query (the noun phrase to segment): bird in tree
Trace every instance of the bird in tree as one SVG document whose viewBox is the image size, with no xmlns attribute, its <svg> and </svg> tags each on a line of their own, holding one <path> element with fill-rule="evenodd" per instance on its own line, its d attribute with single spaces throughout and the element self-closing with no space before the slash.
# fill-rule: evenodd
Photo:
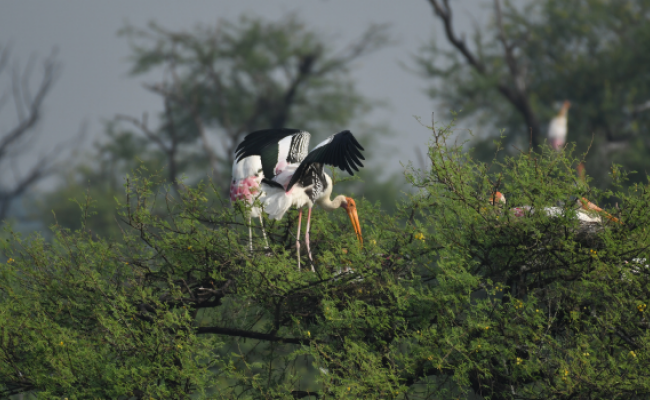
<svg viewBox="0 0 650 400">
<path fill-rule="evenodd" d="M 548 133 L 548 137 L 551 147 L 557 151 L 565 144 L 567 135 L 568 127 L 568 110 L 572 104 L 570 102 L 565 100 L 559 112 L 551 121 L 549 125 Z"/>
<path fill-rule="evenodd" d="M 265 193 L 261 199 L 264 212 L 272 219 L 281 219 L 289 208 L 294 207 L 299 208 L 298 226 L 296 241 L 298 267 L 300 270 L 300 232 L 303 207 L 307 206 L 308 211 L 305 241 L 312 271 L 314 267 L 310 249 L 309 234 L 312 207 L 316 204 L 329 211 L 341 208 L 346 210 L 359 241 L 363 243 L 355 202 L 352 198 L 340 195 L 330 200 L 333 186 L 331 177 L 324 172 L 324 165 L 337 167 L 353 175 L 363 165 L 360 160 L 366 160 L 359 150 L 364 150 L 349 130 L 342 131 L 327 138 L 308 153 L 310 134 L 302 130 L 282 128 L 256 131 L 246 136 L 236 149 L 237 161 L 253 156 L 259 156 L 262 168 L 261 190 Z"/>
<path fill-rule="evenodd" d="M 246 212 L 249 234 L 249 243 L 251 254 L 253 250 L 252 241 L 252 217 L 259 218 L 266 247 L 268 248 L 268 241 L 264 229 L 262 215 L 262 211 L 259 205 L 255 205 L 255 200 L 261 200 L 264 194 L 260 187 L 263 177 L 262 164 L 259 156 L 250 156 L 239 160 L 235 160 L 233 164 L 231 185 L 230 186 L 230 199 L 232 204 L 238 201 L 243 201 L 247 204 Z"/>
<path fill-rule="evenodd" d="M 501 192 L 497 191 L 491 196 L 490 203 L 492 205 L 505 205 L 506 203 L 506 198 Z"/>
<path fill-rule="evenodd" d="M 576 215 L 579 220 L 584 223 L 602 222 L 601 215 L 613 222 L 621 223 L 620 220 L 605 211 L 584 197 L 581 198 L 575 198 L 576 209 L 578 211 Z M 520 206 L 509 209 L 513 216 L 518 217 L 523 217 L 528 213 L 533 214 L 535 210 L 530 206 Z M 497 191 L 491 196 L 490 203 L 493 205 L 497 205 L 501 206 L 506 204 L 506 197 L 501 193 Z M 543 209 L 546 214 L 552 216 L 562 215 L 564 211 L 559 207 L 547 207 Z"/>
</svg>

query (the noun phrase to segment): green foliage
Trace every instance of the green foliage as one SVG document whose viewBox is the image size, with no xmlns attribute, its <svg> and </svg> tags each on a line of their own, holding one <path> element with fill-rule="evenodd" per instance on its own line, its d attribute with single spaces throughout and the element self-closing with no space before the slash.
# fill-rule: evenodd
<svg viewBox="0 0 650 400">
<path fill-rule="evenodd" d="M 563 153 L 525 153 L 504 159 L 501 169 L 475 160 L 459 146 L 446 145 L 452 134 L 451 126 L 435 132 L 428 152 L 431 170 L 409 172 L 408 178 L 420 191 L 401 204 L 394 218 L 363 199 L 358 204 L 364 236 L 364 247 L 359 246 L 344 212 L 313 211 L 311 237 L 316 273 L 296 268 L 295 248 L 296 211 L 276 222 L 264 221 L 272 248 L 263 250 L 259 223 L 254 225 L 254 253 L 248 252 L 248 235 L 241 205 L 232 208 L 218 198 L 220 188 L 209 185 L 180 186 L 180 198 L 159 190 L 164 179 L 146 172 L 127 179 L 126 194 L 120 213 L 125 225 L 121 243 L 94 238 L 83 228 L 74 232 L 55 226 L 52 244 L 37 238 L 4 240 L 0 285 L 0 389 L 4 395 L 28 391 L 44 398 L 309 398 L 430 398 L 549 399 L 582 398 L 642 399 L 650 394 L 648 322 L 645 305 L 650 297 L 647 267 L 634 259 L 649 258 L 650 185 L 638 185 L 615 193 L 591 191 L 586 184 L 576 185 L 572 174 L 576 160 Z M 620 198 L 619 209 L 610 211 L 621 221 L 586 227 L 578 223 L 569 196 L 588 197 L 592 202 L 613 194 Z M 497 189 L 508 197 L 510 206 L 491 205 L 489 199 Z M 507 207 L 531 205 L 535 211 L 518 218 Z M 555 217 L 542 210 L 564 200 Z M 616 169 L 616 179 L 622 183 L 626 177 Z"/>
<path fill-rule="evenodd" d="M 646 72 L 650 57 L 646 50 L 650 44 L 650 4 L 644 0 L 609 1 L 605 0 L 578 0 L 570 2 L 551 0 L 529 2 L 525 5 L 506 0 L 503 9 L 503 33 L 495 20 L 482 31 L 477 31 L 469 47 L 485 68 L 483 74 L 477 73 L 457 51 L 444 50 L 433 42 L 424 47 L 417 61 L 423 76 L 431 79 L 430 96 L 444 102 L 451 109 L 464 111 L 459 115 L 469 118 L 488 128 L 477 132 L 481 141 L 476 147 L 483 150 L 480 156 L 487 161 L 495 151 L 491 143 L 501 128 L 506 128 L 506 144 L 513 144 L 522 150 L 528 147 L 531 127 L 525 124 L 521 111 L 505 98 L 499 88 L 522 88 L 539 123 L 542 136 L 546 137 L 547 124 L 558 111 L 560 102 L 568 98 L 572 104 L 568 119 L 568 142 L 577 142 L 577 148 L 581 153 L 590 148 L 586 163 L 587 172 L 596 178 L 596 185 L 604 189 L 612 184 L 608 176 L 608 169 L 612 162 L 623 164 L 628 170 L 644 171 L 648 169 L 649 142 L 645 139 L 650 128 L 650 115 L 647 102 L 650 97 L 650 81 Z M 516 80 L 500 39 L 503 35 L 512 49 L 519 76 Z M 630 176 L 630 183 L 645 183 L 645 175 Z"/>
</svg>

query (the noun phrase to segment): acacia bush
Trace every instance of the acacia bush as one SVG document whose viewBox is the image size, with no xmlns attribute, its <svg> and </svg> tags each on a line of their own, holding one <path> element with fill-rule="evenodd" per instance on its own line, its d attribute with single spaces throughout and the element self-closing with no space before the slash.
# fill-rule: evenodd
<svg viewBox="0 0 650 400">
<path fill-rule="evenodd" d="M 492 165 L 479 162 L 448 140 L 454 131 L 452 125 L 434 131 L 428 154 L 431 167 L 425 171 L 409 169 L 405 175 L 418 191 L 398 207 L 396 215 L 387 215 L 378 204 L 357 201 L 364 235 L 364 247 L 359 246 L 345 213 L 314 210 L 311 238 L 316 272 L 297 270 L 294 245 L 297 218 L 295 210 L 277 222 L 265 221 L 271 249 L 263 249 L 259 224 L 254 226 L 255 251 L 250 254 L 242 204 L 232 207 L 217 195 L 222 190 L 207 183 L 173 192 L 158 191 L 162 178 L 136 173 L 127 180 L 125 200 L 119 204 L 124 236 L 120 242 L 109 242 L 84 229 L 69 231 L 55 225 L 53 241 L 15 235 L 1 244 L 6 259 L 0 270 L 0 393 L 5 396 L 21 393 L 44 399 L 114 398 L 119 399 L 253 398 L 510 399 L 646 399 L 650 391 L 647 314 L 649 272 L 641 259 L 648 258 L 649 186 L 640 184 L 617 192 L 598 192 L 573 177 L 576 161 L 569 153 L 523 153 Z M 598 201 L 615 198 L 618 206 L 610 211 L 620 222 L 609 221 L 587 229 L 578 222 L 572 196 Z M 524 204 L 538 211 L 517 218 L 507 208 Z M 497 189 L 508 197 L 508 206 L 492 205 L 489 200 Z M 560 203 L 561 211 L 552 216 L 540 210 Z M 624 183 L 625 174 L 613 166 L 612 179 Z"/>
</svg>

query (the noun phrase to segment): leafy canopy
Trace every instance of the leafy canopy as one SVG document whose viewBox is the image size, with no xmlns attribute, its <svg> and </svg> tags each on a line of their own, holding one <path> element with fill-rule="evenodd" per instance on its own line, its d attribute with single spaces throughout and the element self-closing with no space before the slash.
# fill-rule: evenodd
<svg viewBox="0 0 650 400">
<path fill-rule="evenodd" d="M 522 2 L 504 0 L 485 3 L 486 11 L 491 16 L 489 24 L 470 35 L 465 45 L 479 67 L 474 67 L 458 49 L 441 46 L 434 40 L 424 46 L 416 59 L 421 75 L 429 81 L 429 95 L 455 110 L 464 110 L 460 115 L 488 128 L 477 132 L 481 139 L 476 145 L 482 159 L 489 160 L 494 151 L 492 141 L 505 127 L 507 143 L 526 149 L 531 138 L 531 130 L 544 143 L 549 122 L 558 112 L 562 101 L 570 100 L 572 105 L 568 115 L 568 142 L 575 142 L 580 152 L 590 149 L 585 165 L 599 187 L 615 187 L 608 175 L 608 169 L 612 162 L 623 165 L 628 170 L 647 171 L 650 145 L 646 138 L 650 125 L 650 79 L 646 67 L 650 62 L 650 56 L 646 50 L 650 44 L 650 3 L 644 0 L 577 0 L 568 2 L 559 0 L 541 0 Z M 629 183 L 645 183 L 645 174 L 631 175 Z M 456 38 L 463 41 L 463 35 L 458 31 Z M 452 2 L 456 12 L 462 11 Z"/>
<path fill-rule="evenodd" d="M 221 189 L 210 184 L 182 188 L 180 199 L 160 190 L 160 177 L 140 170 L 126 180 L 126 201 L 119 206 L 125 226 L 121 243 L 94 237 L 83 227 L 75 232 L 53 225 L 54 241 L 15 236 L 1 244 L 6 260 L 0 270 L 0 394 L 31 392 L 41 398 L 180 398 L 425 398 L 548 399 L 581 398 L 641 399 L 650 394 L 650 352 L 646 307 L 650 293 L 648 270 L 638 258 L 650 258 L 650 187 L 646 184 L 613 193 L 596 191 L 574 181 L 575 159 L 561 152 L 525 153 L 506 158 L 499 172 L 448 142 L 452 126 L 436 130 L 429 149 L 430 170 L 410 170 L 406 176 L 420 191 L 401 204 L 396 216 L 385 215 L 377 206 L 361 199 L 357 202 L 365 239 L 361 249 L 344 213 L 314 210 L 311 238 L 316 271 L 297 270 L 293 245 L 297 219 L 294 211 L 278 222 L 265 221 L 272 249 L 263 250 L 259 224 L 254 226 L 255 251 L 250 255 L 242 205 L 232 208 L 217 196 Z M 587 228 L 577 222 L 571 196 L 586 197 L 595 202 L 614 193 L 620 200 L 618 209 L 609 211 L 623 223 L 609 222 Z M 491 205 L 489 199 L 496 190 L 505 194 L 510 206 Z M 537 211 L 518 218 L 507 207 L 530 205 Z M 556 217 L 541 211 L 564 200 Z M 613 179 L 621 184 L 626 177 L 616 168 Z"/>
</svg>

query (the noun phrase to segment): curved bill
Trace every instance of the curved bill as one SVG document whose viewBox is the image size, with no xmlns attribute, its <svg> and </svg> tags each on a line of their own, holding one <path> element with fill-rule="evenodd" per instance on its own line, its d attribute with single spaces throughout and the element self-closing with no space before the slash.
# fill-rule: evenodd
<svg viewBox="0 0 650 400">
<path fill-rule="evenodd" d="M 622 224 L 624 223 L 620 222 L 618 218 L 614 217 L 613 216 L 591 202 L 587 199 L 583 197 L 580 200 L 581 205 L 584 210 L 589 211 L 595 211 L 599 213 L 601 213 L 605 215 L 605 217 L 614 222 L 616 222 Z"/>
<path fill-rule="evenodd" d="M 351 197 L 346 197 L 346 201 L 347 205 L 346 210 L 353 226 L 354 230 L 361 245 L 363 245 L 363 241 L 361 229 L 358 217 L 355 201 Z"/>
</svg>

